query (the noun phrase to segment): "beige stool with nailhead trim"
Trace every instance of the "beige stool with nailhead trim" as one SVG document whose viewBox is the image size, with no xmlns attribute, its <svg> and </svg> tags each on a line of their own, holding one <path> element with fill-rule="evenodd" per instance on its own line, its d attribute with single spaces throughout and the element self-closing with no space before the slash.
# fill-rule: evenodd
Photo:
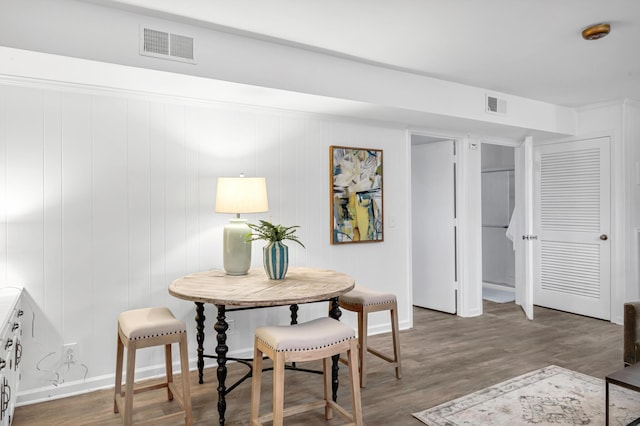
<svg viewBox="0 0 640 426">
<path fill-rule="evenodd" d="M 366 375 L 367 365 L 366 354 L 368 352 L 390 363 L 395 366 L 396 377 L 400 379 L 402 374 L 401 366 L 397 305 L 396 295 L 390 293 L 386 293 L 373 290 L 357 284 L 352 290 L 344 294 L 339 297 L 339 304 L 341 308 L 350 311 L 357 312 L 358 316 L 359 363 L 360 367 L 360 386 L 366 387 Z M 368 314 L 374 312 L 383 311 L 390 310 L 393 345 L 393 357 L 388 356 L 375 349 L 368 347 L 367 339 L 368 327 Z"/>
<path fill-rule="evenodd" d="M 295 414 L 303 413 L 314 409 L 325 408 L 325 419 L 331 419 L 334 409 L 352 424 L 363 425 L 360 395 L 356 365 L 357 361 L 357 342 L 353 328 L 331 318 L 321 318 L 309 322 L 287 326 L 268 326 L 258 328 L 255 333 L 255 342 L 252 387 L 251 410 L 251 426 L 261 425 L 263 421 L 273 421 L 274 426 L 283 426 L 283 418 Z M 294 406 L 284 409 L 284 381 L 285 363 L 309 361 L 323 359 L 324 396 L 322 400 Z M 346 352 L 349 360 L 349 371 L 352 406 L 351 414 L 332 400 L 331 378 L 332 356 Z M 267 415 L 259 416 L 263 355 L 269 357 L 273 362 L 273 412 Z"/>
<path fill-rule="evenodd" d="M 133 416 L 133 394 L 156 389 L 167 388 L 168 399 L 172 401 L 175 396 L 182 410 L 178 412 L 146 420 L 140 424 L 154 424 L 160 419 L 183 417 L 186 425 L 192 425 L 192 420 L 186 330 L 186 326 L 184 322 L 175 318 L 171 311 L 165 307 L 153 307 L 126 311 L 121 313 L 118 318 L 118 333 L 115 388 L 114 397 L 114 413 L 121 413 L 125 425 L 131 425 Z M 163 383 L 134 387 L 135 363 L 136 349 L 164 345 L 165 349 L 165 357 L 166 379 Z M 172 343 L 179 343 L 182 380 L 183 385 L 182 394 L 176 391 L 173 379 L 171 347 Z M 124 392 L 122 392 L 122 375 L 124 347 L 127 348 L 126 383 Z"/>
</svg>

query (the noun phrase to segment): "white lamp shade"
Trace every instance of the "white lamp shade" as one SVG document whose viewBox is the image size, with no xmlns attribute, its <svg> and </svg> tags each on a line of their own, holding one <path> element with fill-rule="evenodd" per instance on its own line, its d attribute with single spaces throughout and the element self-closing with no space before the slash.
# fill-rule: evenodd
<svg viewBox="0 0 640 426">
<path fill-rule="evenodd" d="M 266 179 L 263 177 L 218 177 L 215 208 L 216 213 L 232 213 L 236 214 L 245 213 L 256 213 L 268 211 L 268 204 L 266 184 Z"/>
</svg>

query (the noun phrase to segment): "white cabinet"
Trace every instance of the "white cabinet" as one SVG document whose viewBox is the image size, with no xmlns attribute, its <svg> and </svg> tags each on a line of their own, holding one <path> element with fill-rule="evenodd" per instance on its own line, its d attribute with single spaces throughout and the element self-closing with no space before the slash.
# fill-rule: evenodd
<svg viewBox="0 0 640 426">
<path fill-rule="evenodd" d="M 0 426 L 11 425 L 17 396 L 20 377 L 20 362 L 22 354 L 22 346 L 21 342 L 22 332 L 21 322 L 23 314 L 20 303 L 21 289 L 13 288 L 0 288 L 0 329 Z"/>
</svg>

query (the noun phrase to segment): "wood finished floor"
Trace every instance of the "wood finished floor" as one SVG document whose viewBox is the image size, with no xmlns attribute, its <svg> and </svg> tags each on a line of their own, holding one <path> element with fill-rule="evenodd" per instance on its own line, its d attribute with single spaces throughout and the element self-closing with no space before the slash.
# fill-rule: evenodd
<svg viewBox="0 0 640 426">
<path fill-rule="evenodd" d="M 370 355 L 370 369 L 367 388 L 362 390 L 362 401 L 365 424 L 372 425 L 421 425 L 411 414 L 533 370 L 553 364 L 600 378 L 622 367 L 622 326 L 599 320 L 543 308 L 535 307 L 535 321 L 526 320 L 518 306 L 512 303 L 500 304 L 484 301 L 484 315 L 479 317 L 465 318 L 414 307 L 414 328 L 401 332 L 403 379 L 396 380 L 392 369 Z M 13 425 L 121 425 L 120 417 L 113 413 L 112 390 L 104 390 L 64 399 L 19 407 L 15 411 Z M 191 381 L 194 425 L 218 425 L 215 369 L 206 369 L 204 385 L 198 385 L 196 374 L 192 372 Z M 322 396 L 321 377 L 297 372 L 287 372 L 285 391 L 289 403 Z M 160 410 L 171 413 L 178 405 L 174 402 L 167 402 L 163 390 L 136 395 L 134 420 L 156 416 Z M 248 425 L 250 385 L 247 381 L 227 397 L 227 425 Z M 338 425 L 344 423 L 339 416 L 328 422 L 324 420 L 322 410 L 285 419 L 285 425 Z M 263 412 L 270 411 L 271 392 L 270 372 L 263 376 L 262 401 Z M 374 346 L 390 349 L 390 336 L 386 334 L 369 338 Z M 229 367 L 229 380 L 239 377 L 244 370 L 235 363 Z M 349 395 L 346 387 L 340 387 L 340 401 L 347 403 Z"/>
</svg>

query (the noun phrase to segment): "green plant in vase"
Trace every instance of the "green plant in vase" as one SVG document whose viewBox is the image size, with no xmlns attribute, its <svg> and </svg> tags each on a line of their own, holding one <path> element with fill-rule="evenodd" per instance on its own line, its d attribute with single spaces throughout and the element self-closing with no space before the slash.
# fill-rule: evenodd
<svg viewBox="0 0 640 426">
<path fill-rule="evenodd" d="M 295 234 L 299 226 L 291 226 L 275 225 L 267 221 L 260 220 L 258 224 L 247 224 L 252 232 L 246 235 L 246 241 L 264 240 L 268 243 L 263 248 L 263 262 L 265 270 L 270 279 L 280 280 L 285 278 L 288 267 L 288 247 L 282 242 L 285 240 L 293 241 L 304 247 L 304 245 Z"/>
</svg>

